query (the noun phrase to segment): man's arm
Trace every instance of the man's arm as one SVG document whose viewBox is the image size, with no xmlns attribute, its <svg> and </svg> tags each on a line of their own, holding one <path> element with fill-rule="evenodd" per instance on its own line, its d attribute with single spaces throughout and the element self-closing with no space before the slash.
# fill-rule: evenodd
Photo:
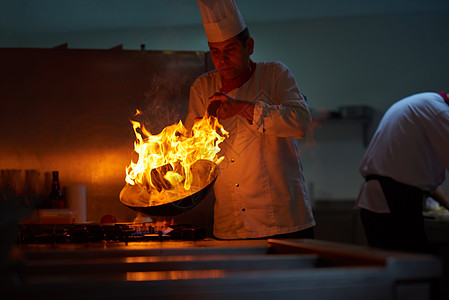
<svg viewBox="0 0 449 300">
<path fill-rule="evenodd" d="M 216 110 L 216 116 L 220 119 L 226 119 L 234 116 L 239 115 L 243 117 L 248 120 L 251 124 L 253 120 L 254 108 L 256 104 L 233 98 L 225 94 L 220 93 L 216 93 L 216 94 L 210 97 L 209 100 L 211 103 L 209 107 L 214 106 L 217 100 L 221 103 Z"/>
<path fill-rule="evenodd" d="M 439 203 L 439 204 L 447 209 L 449 209 L 449 195 L 447 195 L 441 186 L 438 186 L 435 190 L 430 192 L 430 196 Z"/>
</svg>

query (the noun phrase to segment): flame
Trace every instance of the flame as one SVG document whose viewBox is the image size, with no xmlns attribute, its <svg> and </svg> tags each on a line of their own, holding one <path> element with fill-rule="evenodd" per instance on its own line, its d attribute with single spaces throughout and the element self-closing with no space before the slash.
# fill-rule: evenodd
<svg viewBox="0 0 449 300">
<path fill-rule="evenodd" d="M 131 120 L 136 139 L 134 143 L 134 150 L 138 155 L 137 163 L 132 161 L 126 169 L 126 176 L 125 180 L 128 185 L 137 186 L 147 191 L 150 195 L 151 201 L 150 206 L 172 202 L 171 197 L 165 195 L 169 190 L 173 193 L 187 193 L 192 187 L 193 176 L 191 168 L 194 163 L 200 160 L 208 160 L 218 164 L 222 161 L 224 157 L 217 158 L 217 154 L 220 150 L 219 145 L 229 134 L 214 116 L 206 115 L 195 123 L 191 131 L 187 130 L 181 121 L 165 128 L 158 135 L 153 135 L 139 122 Z M 136 115 L 141 113 L 138 109 Z"/>
</svg>

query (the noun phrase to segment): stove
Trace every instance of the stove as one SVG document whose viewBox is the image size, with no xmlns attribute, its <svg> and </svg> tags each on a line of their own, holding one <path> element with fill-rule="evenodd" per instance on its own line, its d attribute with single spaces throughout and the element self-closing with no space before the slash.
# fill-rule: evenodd
<svg viewBox="0 0 449 300">
<path fill-rule="evenodd" d="M 206 239 L 206 228 L 194 228 L 188 224 L 161 226 L 150 223 L 117 223 L 115 224 L 19 224 L 18 244 L 69 244 L 92 243 L 124 243 L 125 245 L 131 242 L 162 241 L 169 240 L 194 241 Z"/>
</svg>

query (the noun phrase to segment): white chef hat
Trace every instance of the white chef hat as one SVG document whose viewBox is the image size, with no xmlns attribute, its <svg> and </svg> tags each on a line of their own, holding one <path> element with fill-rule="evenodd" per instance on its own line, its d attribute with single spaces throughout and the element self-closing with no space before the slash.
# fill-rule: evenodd
<svg viewBox="0 0 449 300">
<path fill-rule="evenodd" d="M 229 39 L 237 35 L 245 29 L 246 25 L 234 0 L 198 0 L 198 3 L 200 10 L 206 35 L 209 42 L 221 42 Z"/>
</svg>

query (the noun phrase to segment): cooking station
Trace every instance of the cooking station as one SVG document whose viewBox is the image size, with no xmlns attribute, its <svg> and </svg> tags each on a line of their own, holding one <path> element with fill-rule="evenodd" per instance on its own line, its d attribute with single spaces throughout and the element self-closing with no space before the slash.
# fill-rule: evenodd
<svg viewBox="0 0 449 300">
<path fill-rule="evenodd" d="M 186 225 L 173 226 L 170 232 L 160 231 L 149 224 L 55 224 L 30 224 L 19 227 L 19 243 L 13 248 L 11 261 L 4 276 L 2 294 L 15 299 L 29 299 L 37 295 L 52 299 L 139 299 L 153 297 L 164 299 L 223 299 L 231 297 L 235 299 L 336 299 L 430 299 L 441 272 L 440 262 L 433 256 L 378 251 L 369 248 L 316 240 L 299 239 L 281 240 L 218 240 L 206 237 L 201 229 L 190 228 Z"/>
<path fill-rule="evenodd" d="M 29 299 L 33 298 L 58 299 L 227 299 L 373 299 L 432 299 L 435 295 L 442 271 L 440 261 L 433 256 L 381 251 L 359 246 L 307 239 L 276 240 L 217 240 L 210 237 L 205 229 L 185 224 L 169 225 L 153 223 L 29 223 L 17 225 L 13 222 L 26 215 L 20 201 L 13 198 L 2 202 L 0 223 L 1 259 L 0 283 L 2 299 Z M 136 108 L 148 108 L 146 114 L 149 119 L 160 120 L 150 131 L 158 132 L 173 120 L 165 110 L 158 110 L 160 103 L 168 104 L 183 117 L 186 113 L 189 88 L 195 77 L 211 69 L 210 57 L 207 53 L 193 52 L 63 49 L 0 49 L 2 66 L 7 77 L 1 85 L 6 95 L 17 95 L 1 113 L 2 120 L 12 128 L 1 135 L 9 143 L 5 161 L 20 162 L 14 168 L 25 170 L 34 167 L 37 154 L 40 166 L 57 166 L 65 184 L 86 183 L 86 208 L 90 215 L 88 220 L 99 220 L 105 214 L 116 216 L 118 220 L 132 220 L 137 212 L 154 216 L 171 216 L 179 214 L 187 219 L 185 211 L 194 207 L 202 209 L 190 215 L 190 221 L 208 225 L 208 206 L 195 205 L 217 177 L 211 164 L 199 164 L 201 170 L 209 166 L 211 171 L 196 193 L 177 201 L 175 206 L 158 205 L 146 206 L 140 201 L 121 201 L 131 197 L 116 198 L 123 186 L 123 163 L 129 163 L 130 127 L 128 120 Z M 141 190 L 126 188 L 121 196 L 141 195 Z M 22 77 L 27 74 L 27 89 L 23 89 Z M 170 171 L 163 165 L 162 176 Z M 133 210 L 123 210 L 123 204 Z"/>
</svg>

